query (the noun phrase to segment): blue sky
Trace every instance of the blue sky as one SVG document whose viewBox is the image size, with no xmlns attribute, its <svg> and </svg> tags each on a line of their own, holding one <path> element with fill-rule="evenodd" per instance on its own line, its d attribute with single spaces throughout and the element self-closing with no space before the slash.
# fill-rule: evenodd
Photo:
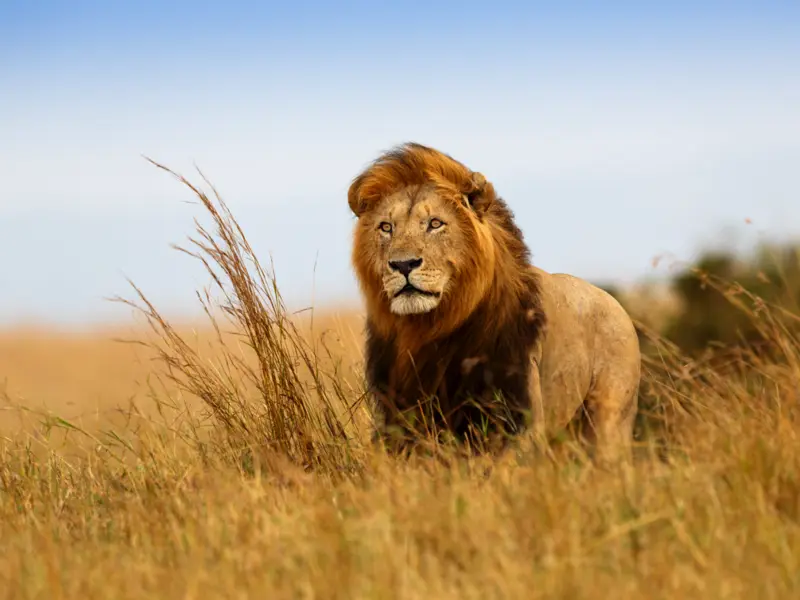
<svg viewBox="0 0 800 600">
<path fill-rule="evenodd" d="M 192 218 L 202 214 L 179 184 L 141 159 L 144 153 L 190 176 L 195 162 L 225 196 L 261 256 L 273 256 L 284 293 L 293 306 L 347 302 L 358 298 L 348 258 L 352 219 L 345 200 L 348 183 L 376 154 L 406 139 L 434 145 L 486 174 L 514 209 L 540 267 L 602 281 L 629 281 L 668 274 L 666 266 L 652 267 L 655 255 L 690 261 L 702 247 L 800 235 L 800 2 L 547 3 L 407 2 L 384 5 L 374 2 L 232 2 L 203 6 L 195 2 L 0 2 L 0 323 L 37 319 L 76 324 L 128 316 L 128 312 L 103 298 L 130 292 L 124 277 L 132 277 L 163 309 L 173 313 L 195 311 L 194 290 L 208 281 L 192 260 L 168 248 L 192 232 Z"/>
</svg>

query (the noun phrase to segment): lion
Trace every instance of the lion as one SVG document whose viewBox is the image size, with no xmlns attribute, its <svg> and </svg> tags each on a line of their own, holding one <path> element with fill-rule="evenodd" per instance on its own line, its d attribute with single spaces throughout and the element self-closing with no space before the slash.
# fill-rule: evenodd
<svg viewBox="0 0 800 600">
<path fill-rule="evenodd" d="M 388 440 L 390 432 L 400 433 L 405 447 L 419 437 L 418 425 L 448 432 L 461 441 L 476 440 L 475 434 L 510 437 L 531 429 L 540 441 L 577 423 L 589 423 L 586 439 L 602 461 L 630 455 L 640 379 L 641 358 L 637 333 L 629 315 L 611 295 L 588 282 L 567 274 L 552 274 L 532 265 L 529 249 L 509 207 L 484 176 L 434 148 L 411 142 L 396 147 L 377 158 L 351 182 L 348 192 L 348 205 L 357 219 L 354 230 L 351 261 L 366 307 L 365 377 L 377 426 L 373 439 Z"/>
</svg>

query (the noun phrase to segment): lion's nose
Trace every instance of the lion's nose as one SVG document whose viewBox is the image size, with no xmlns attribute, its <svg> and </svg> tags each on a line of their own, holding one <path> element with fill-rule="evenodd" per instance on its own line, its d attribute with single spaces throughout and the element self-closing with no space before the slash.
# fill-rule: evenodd
<svg viewBox="0 0 800 600">
<path fill-rule="evenodd" d="M 416 259 L 396 261 L 389 261 L 389 265 L 391 269 L 399 272 L 403 275 L 407 277 L 412 271 L 420 266 L 423 262 L 421 258 Z"/>
</svg>

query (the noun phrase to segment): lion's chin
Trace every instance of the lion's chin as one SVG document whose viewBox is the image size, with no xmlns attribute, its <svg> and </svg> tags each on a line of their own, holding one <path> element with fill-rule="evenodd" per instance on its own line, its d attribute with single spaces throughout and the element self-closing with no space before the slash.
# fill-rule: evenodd
<svg viewBox="0 0 800 600">
<path fill-rule="evenodd" d="M 436 308 L 440 302 L 441 297 L 438 295 L 433 295 L 418 293 L 405 293 L 395 297 L 391 300 L 390 309 L 393 314 L 402 315 L 420 314 L 429 312 Z"/>
</svg>

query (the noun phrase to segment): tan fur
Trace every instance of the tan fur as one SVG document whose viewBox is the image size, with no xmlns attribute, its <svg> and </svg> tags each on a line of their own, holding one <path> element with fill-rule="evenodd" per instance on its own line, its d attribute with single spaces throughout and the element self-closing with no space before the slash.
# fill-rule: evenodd
<svg viewBox="0 0 800 600">
<path fill-rule="evenodd" d="M 531 404 L 535 430 L 543 434 L 557 430 L 582 415 L 590 421 L 598 449 L 606 459 L 629 450 L 640 375 L 640 357 L 637 336 L 629 316 L 610 295 L 584 281 L 568 275 L 547 273 L 529 264 L 527 248 L 509 210 L 486 179 L 445 154 L 418 144 L 407 144 L 380 157 L 352 182 L 348 195 L 349 205 L 358 218 L 354 234 L 352 260 L 366 304 L 373 343 L 367 360 L 377 363 L 382 355 L 393 357 L 383 370 L 373 366 L 371 378 L 391 391 L 374 394 L 413 395 L 409 381 L 424 367 L 440 375 L 429 377 L 427 394 L 441 392 L 449 361 L 457 360 L 463 376 L 481 366 L 490 376 L 502 368 L 509 377 L 525 368 L 526 403 Z M 527 356 L 515 357 L 505 365 L 492 364 L 492 352 L 499 357 L 516 343 Z M 422 261 L 409 274 L 396 270 L 405 261 Z M 409 282 L 419 291 L 394 297 Z M 463 356 L 467 349 L 476 351 L 476 356 Z"/>
<path fill-rule="evenodd" d="M 616 458 L 621 452 L 629 454 L 633 423 L 637 409 L 641 362 L 638 338 L 630 317 L 612 296 L 583 280 L 566 274 L 550 274 L 534 268 L 539 275 L 542 306 L 548 319 L 548 329 L 534 358 L 538 364 L 539 385 L 532 389 L 532 402 L 541 404 L 540 422 L 544 425 L 540 433 L 549 434 L 577 421 L 588 420 L 591 426 L 586 433 L 591 441 L 595 442 L 603 460 Z"/>
</svg>

